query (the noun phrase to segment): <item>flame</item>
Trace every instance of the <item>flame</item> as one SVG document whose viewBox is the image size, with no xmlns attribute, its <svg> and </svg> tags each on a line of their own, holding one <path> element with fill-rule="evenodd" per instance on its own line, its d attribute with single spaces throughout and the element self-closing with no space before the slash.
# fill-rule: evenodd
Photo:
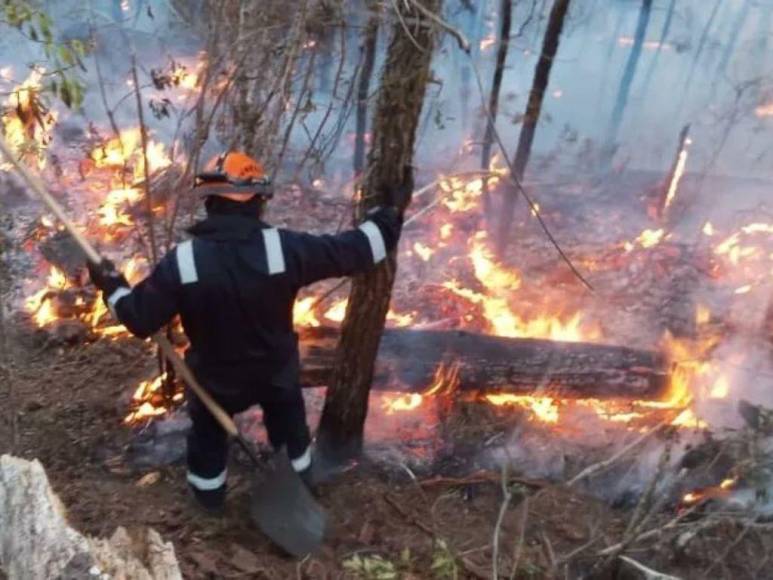
<svg viewBox="0 0 773 580">
<path fill-rule="evenodd" d="M 709 393 L 709 398 L 715 398 L 722 399 L 727 397 L 729 393 L 730 388 L 728 379 L 724 376 L 720 376 L 714 383 Z"/>
<path fill-rule="evenodd" d="M 25 300 L 25 306 L 27 310 L 33 317 L 35 324 L 39 327 L 44 327 L 55 321 L 59 318 L 51 301 L 51 292 L 65 290 L 71 286 L 64 273 L 59 269 L 54 266 L 51 266 L 46 282 L 46 286 Z"/>
<path fill-rule="evenodd" d="M 769 117 L 773 117 L 773 101 L 759 106 L 755 108 L 755 115 L 760 118 Z"/>
<path fill-rule="evenodd" d="M 159 416 L 165 414 L 168 409 L 162 405 L 154 403 L 153 399 L 157 397 L 158 393 L 167 379 L 167 375 L 164 374 L 149 380 L 141 381 L 135 390 L 132 399 L 136 407 L 122 420 L 126 424 L 133 424 L 147 418 Z M 183 392 L 178 392 L 172 398 L 172 400 L 178 402 L 184 398 Z"/>
<path fill-rule="evenodd" d="M 348 302 L 348 299 L 341 299 L 336 302 L 325 312 L 324 317 L 329 320 L 340 323 L 344 320 L 345 315 Z"/>
<path fill-rule="evenodd" d="M 40 170 L 46 166 L 45 151 L 51 140 L 51 132 L 57 120 L 57 114 L 53 112 L 42 110 L 37 97 L 42 88 L 41 83 L 45 69 L 39 68 L 34 68 L 27 79 L 20 85 L 13 89 L 4 103 L 6 109 L 2 114 L 3 135 L 10 149 L 18 156 L 22 156 L 28 161 L 34 161 Z M 12 166 L 3 162 L 0 169 L 7 170 Z"/>
<path fill-rule="evenodd" d="M 299 326 L 317 327 L 321 324 L 312 310 L 312 306 L 317 302 L 317 298 L 313 296 L 308 296 L 295 302 L 293 310 L 293 324 Z"/>
<path fill-rule="evenodd" d="M 399 327 L 405 327 L 410 326 L 414 322 L 416 317 L 416 313 L 414 312 L 403 314 L 394 312 L 391 308 L 387 314 L 387 321 L 392 323 L 392 326 Z"/>
<path fill-rule="evenodd" d="M 141 128 L 132 128 L 121 132 L 119 136 L 110 139 L 93 150 L 90 155 L 97 168 L 130 169 L 134 181 L 140 181 L 144 179 L 144 157 L 141 145 Z M 171 165 L 171 160 L 166 152 L 165 144 L 148 141 L 147 150 L 149 173 L 153 173 Z"/>
<path fill-rule="evenodd" d="M 420 242 L 415 242 L 413 246 L 413 250 L 419 257 L 423 262 L 428 262 L 435 250 L 425 245 Z"/>
<path fill-rule="evenodd" d="M 703 305 L 699 304 L 696 307 L 695 323 L 699 326 L 707 324 L 711 319 L 711 310 L 707 307 Z"/>
<path fill-rule="evenodd" d="M 479 47 L 480 51 L 485 51 L 491 47 L 496 44 L 496 38 L 492 33 L 490 35 L 482 39 L 479 43 Z"/>
<path fill-rule="evenodd" d="M 485 396 L 485 400 L 496 406 L 504 406 L 511 405 L 524 407 L 531 411 L 537 420 L 547 423 L 557 423 L 559 419 L 559 409 L 556 400 L 552 397 L 544 396 L 537 396 L 519 395 L 504 393 L 502 394 L 489 394 Z"/>
<path fill-rule="evenodd" d="M 714 235 L 714 228 L 711 222 L 707 221 L 704 225 L 702 229 L 702 233 L 707 236 L 710 237 Z"/>
<path fill-rule="evenodd" d="M 496 262 L 491 251 L 487 247 L 484 242 L 486 238 L 485 232 L 481 232 L 475 236 L 469 256 L 473 266 L 475 276 L 487 289 L 495 291 L 513 291 L 518 289 L 522 283 L 519 274 L 515 271 L 506 269 Z"/>
<path fill-rule="evenodd" d="M 419 408 L 426 398 L 454 392 L 458 387 L 460 380 L 459 376 L 460 368 L 457 362 L 449 364 L 442 363 L 436 368 L 431 384 L 421 393 L 414 393 L 395 395 L 384 395 L 382 402 L 382 407 L 386 414 L 390 415 L 399 412 L 410 411 Z"/>
<path fill-rule="evenodd" d="M 486 292 L 481 292 L 462 286 L 458 280 L 450 280 L 443 283 L 443 287 L 474 304 L 481 305 L 485 317 L 494 333 L 499 336 L 529 338 L 547 338 L 555 340 L 569 341 L 592 340 L 598 338 L 600 333 L 583 327 L 583 314 L 578 312 L 566 317 L 551 313 L 541 315 L 529 320 L 523 318 L 514 312 L 509 303 L 513 293 L 521 287 L 521 279 L 517 270 L 504 268 L 494 257 L 493 252 L 486 246 L 486 232 L 480 232 L 471 239 L 471 246 L 468 256 L 472 264 L 474 276 L 484 288 Z"/>
<path fill-rule="evenodd" d="M 675 170 L 669 185 L 663 209 L 664 211 L 670 207 L 676 197 L 678 186 L 684 173 L 689 153 L 688 148 L 691 143 L 691 139 L 687 138 L 684 143 L 683 147 L 679 153 Z"/>
<path fill-rule="evenodd" d="M 665 234 L 665 230 L 661 228 L 656 230 L 648 229 L 643 230 L 639 236 L 634 240 L 643 248 L 649 248 L 653 247 L 661 242 Z"/>
</svg>

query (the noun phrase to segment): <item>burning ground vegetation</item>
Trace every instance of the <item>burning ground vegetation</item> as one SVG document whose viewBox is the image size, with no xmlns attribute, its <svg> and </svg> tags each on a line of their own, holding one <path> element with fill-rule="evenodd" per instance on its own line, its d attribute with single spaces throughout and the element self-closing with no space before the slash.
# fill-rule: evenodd
<svg viewBox="0 0 773 580">
<path fill-rule="evenodd" d="M 341 522 L 324 554 L 308 566 L 309 575 L 334 563 L 356 575 L 401 573 L 427 567 L 453 575 L 486 576 L 492 522 L 517 550 L 504 559 L 538 576 L 572 561 L 579 569 L 592 565 L 572 553 L 591 552 L 596 562 L 617 557 L 636 534 L 644 535 L 650 560 L 690 577 L 703 577 L 767 546 L 767 443 L 773 418 L 765 408 L 745 401 L 769 372 L 769 318 L 763 307 L 771 265 L 773 224 L 763 220 L 767 209 L 723 219 L 672 220 L 670 210 L 698 212 L 689 178 L 683 178 L 687 155 L 680 155 L 681 170 L 668 181 L 634 173 L 603 184 L 584 178 L 530 184 L 541 205 L 519 217 L 517 243 L 500 259 L 489 234 L 483 201 L 508 187 L 508 171 L 495 156 L 488 171 L 466 170 L 464 157 L 452 172 L 426 173 L 407 218 L 399 252 L 400 274 L 387 321 L 389 339 L 409 345 L 404 362 L 387 359 L 377 373 L 366 434 L 369 460 L 323 489 L 321 498 Z M 81 259 L 55 220 L 20 198 L 15 201 L 12 260 L 19 273 L 14 332 L 19 333 L 16 401 L 21 449 L 42 457 L 80 524 L 96 534 L 106 531 L 105 513 L 90 488 L 111 499 L 110 519 L 156 525 L 175 541 L 191 576 L 218 575 L 224 565 L 236 575 L 258 575 L 287 566 L 237 513 L 229 516 L 227 529 L 206 527 L 177 497 L 185 422 L 183 390 L 177 382 L 152 373 L 152 351 L 115 323 L 84 276 Z M 56 115 L 50 114 L 45 132 L 25 135 L 37 141 L 39 166 L 83 228 L 135 283 L 148 272 L 147 242 L 136 222 L 143 216 L 145 170 L 139 129 L 127 129 L 111 139 L 96 131 L 57 152 L 56 167 L 47 166 L 39 151 L 55 146 Z M 319 180 L 307 188 L 290 184 L 279 195 L 285 202 L 270 209 L 273 223 L 321 231 L 320 224 L 341 222 L 349 204 L 338 192 L 348 186 Z M 334 334 L 346 311 L 347 286 L 334 282 L 309 289 L 297 300 L 295 317 L 303 345 Z M 471 384 L 471 367 L 502 364 L 496 355 L 455 356 L 446 336 L 486 337 L 507 348 L 533 348 L 528 368 L 512 386 L 484 373 L 480 384 Z M 566 232 L 572 260 L 593 280 L 594 292 L 582 290 L 533 226 L 536 211 Z M 150 139 L 147 170 L 154 188 L 176 170 L 167 145 Z M 593 365 L 624 348 L 632 363 L 595 376 Z M 241 430 L 265 445 L 258 410 L 240 417 Z M 325 394 L 323 387 L 305 390 L 312 424 L 317 422 Z M 409 346 L 416 336 L 439 341 L 437 359 Z M 175 207 L 160 195 L 151 210 L 160 224 Z M 248 492 L 246 466 L 233 479 L 236 499 Z M 25 129 L 12 120 L 27 105 L 21 100 L 4 117 L 6 127 Z M 634 203 L 614 199 L 621 186 L 637 193 Z M 342 495 L 373 508 L 364 519 Z M 176 326 L 169 332 L 182 352 L 186 338 Z M 413 363 L 431 367 L 429 373 L 404 373 Z M 630 382 L 644 395 L 633 398 L 623 387 Z M 604 384 L 588 385 L 585 373 Z M 582 238 L 592 223 L 596 235 Z"/>
<path fill-rule="evenodd" d="M 108 535 L 116 524 L 155 527 L 176 545 L 186 577 L 492 577 L 492 564 L 513 577 L 596 577 L 658 569 L 686 578 L 767 577 L 772 504 L 769 500 L 773 414 L 765 406 L 770 379 L 773 314 L 768 308 L 773 250 L 773 225 L 767 183 L 737 178 L 706 180 L 690 172 L 691 138 L 683 131 L 672 169 L 665 174 L 626 169 L 603 177 L 562 171 L 546 162 L 524 184 L 538 203 L 518 213 L 507 250 L 497 248 L 493 225 L 499 201 L 513 189 L 507 162 L 495 154 L 486 170 L 479 170 L 470 142 L 463 142 L 452 164 L 433 158 L 417 167 L 416 186 L 398 252 L 399 269 L 369 403 L 365 458 L 320 487 L 320 498 L 335 522 L 322 552 L 297 564 L 285 560 L 250 524 L 242 509 L 251 484 L 246 460 L 235 453 L 227 517 L 217 523 L 198 515 L 182 495 L 184 438 L 187 427 L 184 387 L 170 372 L 159 372 L 152 345 L 135 340 L 115 321 L 86 277 L 81 254 L 57 221 L 25 198 L 5 165 L 0 173 L 11 222 L 3 244 L 12 291 L 10 345 L 12 390 L 2 396 L 14 419 L 1 426 L 16 453 L 42 459 L 75 524 L 91 534 Z M 9 87 L 3 104 L 2 131 L 15 152 L 40 173 L 84 233 L 136 284 L 150 271 L 154 250 L 178 242 L 199 210 L 178 189 L 186 176 L 186 159 L 177 141 L 151 133 L 144 145 L 141 126 L 86 125 L 37 99 L 46 71 L 36 68 L 18 83 L 10 69 L 0 69 L 0 77 Z M 348 282 L 331 281 L 305 290 L 294 311 L 303 354 L 305 395 L 312 428 L 320 418 L 336 340 L 347 309 Z M 355 183 L 337 175 L 280 183 L 268 220 L 277 225 L 323 233 L 348 225 Z M 199 63 L 170 71 L 169 102 L 184 102 L 199 95 Z M 538 217 L 550 224 L 571 260 L 593 287 L 586 290 L 549 244 L 537 225 Z M 240 429 L 263 450 L 267 449 L 259 409 L 239 416 Z M 181 353 L 188 344 L 178 323 L 167 332 Z"/>
</svg>

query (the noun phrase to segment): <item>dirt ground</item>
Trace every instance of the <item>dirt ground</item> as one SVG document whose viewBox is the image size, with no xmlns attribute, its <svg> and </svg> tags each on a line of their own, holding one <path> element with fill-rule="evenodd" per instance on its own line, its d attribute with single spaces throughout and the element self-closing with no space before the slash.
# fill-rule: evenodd
<svg viewBox="0 0 773 580">
<path fill-rule="evenodd" d="M 125 410 L 119 402 L 126 390 L 145 374 L 152 359 L 140 341 L 100 342 L 72 347 L 45 345 L 25 332 L 12 335 L 12 386 L 1 391 L 0 451 L 42 460 L 53 486 L 67 507 L 70 524 L 87 534 L 107 536 L 119 525 L 130 528 L 153 527 L 168 541 L 173 541 L 185 578 L 491 578 L 493 534 L 503 497 L 495 474 L 458 480 L 431 478 L 416 480 L 366 461 L 320 489 L 320 501 L 330 511 L 330 535 L 319 553 L 299 563 L 281 555 L 251 524 L 245 510 L 251 470 L 238 456 L 231 457 L 228 508 L 223 519 L 204 515 L 191 502 L 184 481 L 184 467 L 177 465 L 145 471 L 134 470 L 125 462 L 125 448 L 136 434 L 121 423 Z M 630 515 L 560 486 L 512 484 L 513 498 L 503 515 L 500 536 L 500 575 L 508 578 L 517 560 L 517 578 L 620 577 L 614 567 L 602 572 L 589 572 L 598 551 L 618 540 Z M 657 545 L 632 552 L 638 559 L 690 578 L 764 578 L 762 555 L 773 547 L 770 532 L 748 534 L 735 544 L 731 554 L 707 576 L 703 574 L 738 531 L 730 528 L 715 538 L 702 538 L 698 547 L 688 552 Z M 16 444 L 11 437 L 10 418 L 16 414 Z"/>
</svg>

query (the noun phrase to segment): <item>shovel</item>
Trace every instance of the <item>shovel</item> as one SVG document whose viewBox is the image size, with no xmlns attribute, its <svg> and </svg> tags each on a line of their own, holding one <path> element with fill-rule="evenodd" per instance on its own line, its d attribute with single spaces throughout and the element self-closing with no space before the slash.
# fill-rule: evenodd
<svg viewBox="0 0 773 580">
<path fill-rule="evenodd" d="M 267 473 L 264 482 L 255 486 L 251 503 L 250 514 L 261 531 L 291 556 L 304 557 L 314 551 L 322 541 L 326 524 L 326 514 L 310 493 L 298 474 L 294 471 L 284 450 L 280 450 L 276 457 L 273 472 Z M 164 334 L 157 333 L 151 337 L 177 372 L 227 433 L 234 438 L 257 467 L 261 467 L 261 462 L 252 447 L 241 435 L 233 420 L 200 384 Z M 0 136 L 0 152 L 28 186 L 58 218 L 82 250 L 90 262 L 100 264 L 103 258 L 90 243 L 76 228 L 59 204 L 36 177 L 29 173 L 24 165 L 13 155 L 4 139 Z"/>
</svg>

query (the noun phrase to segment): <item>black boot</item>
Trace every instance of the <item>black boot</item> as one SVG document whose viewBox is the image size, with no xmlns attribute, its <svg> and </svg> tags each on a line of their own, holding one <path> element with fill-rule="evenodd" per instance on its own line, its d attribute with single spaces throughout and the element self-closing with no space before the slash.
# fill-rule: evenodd
<svg viewBox="0 0 773 580">
<path fill-rule="evenodd" d="M 211 515 L 215 515 L 219 516 L 223 515 L 225 506 L 226 490 L 226 484 L 213 490 L 200 490 L 189 484 L 191 490 L 198 506 Z"/>
</svg>

